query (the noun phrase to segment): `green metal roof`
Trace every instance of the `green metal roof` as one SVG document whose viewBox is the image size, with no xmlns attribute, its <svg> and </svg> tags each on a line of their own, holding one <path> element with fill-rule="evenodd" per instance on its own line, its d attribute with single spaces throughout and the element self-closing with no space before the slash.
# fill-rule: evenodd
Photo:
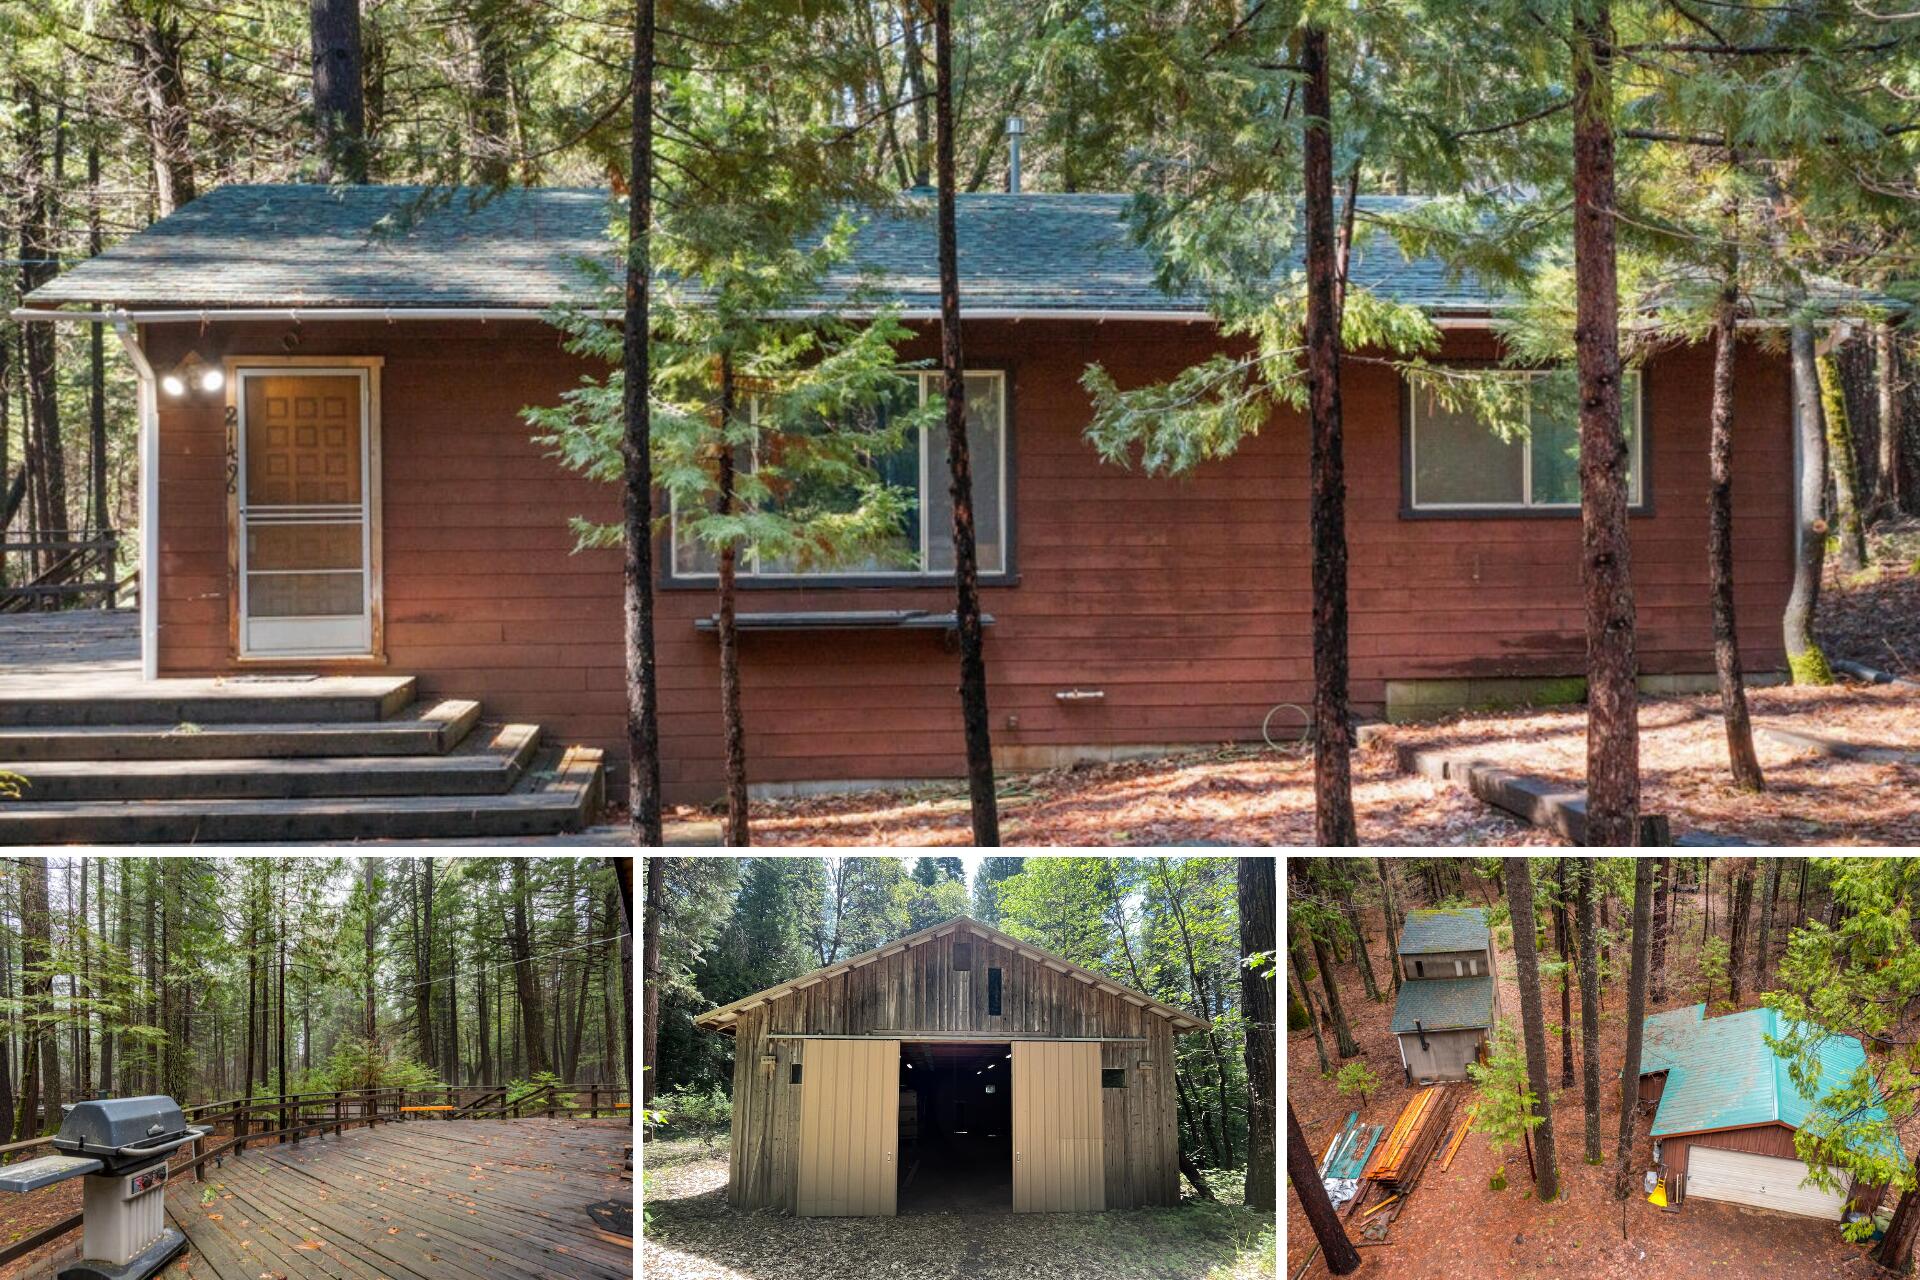
<svg viewBox="0 0 1920 1280">
<path fill-rule="evenodd" d="M 1644 1021 L 1641 1075 L 1667 1071 L 1668 1076 L 1651 1132 L 1656 1137 L 1751 1126 L 1778 1122 L 1798 1130 L 1815 1110 L 1816 1100 L 1801 1093 L 1790 1077 L 1788 1063 L 1769 1047 L 1766 1036 L 1782 1037 L 1796 1025 L 1770 1009 L 1757 1009 L 1706 1019 L 1704 1003 L 1648 1016 Z M 1818 1046 L 1820 1094 L 1838 1090 L 1866 1061 L 1864 1049 L 1854 1036 L 1828 1035 Z M 1862 1119 L 1886 1119 L 1884 1110 L 1875 1106 Z"/>
<path fill-rule="evenodd" d="M 1395 1006 L 1391 1028 L 1394 1035 L 1416 1033 L 1416 1021 L 1428 1032 L 1467 1028 L 1484 1028 L 1492 1026 L 1493 980 L 1490 974 L 1476 977 L 1403 981 Z"/>
<path fill-rule="evenodd" d="M 1451 909 L 1417 909 L 1409 912 L 1399 938 L 1399 953 L 1404 955 L 1487 950 L 1489 935 L 1484 909 L 1478 908 L 1455 908 Z"/>
</svg>

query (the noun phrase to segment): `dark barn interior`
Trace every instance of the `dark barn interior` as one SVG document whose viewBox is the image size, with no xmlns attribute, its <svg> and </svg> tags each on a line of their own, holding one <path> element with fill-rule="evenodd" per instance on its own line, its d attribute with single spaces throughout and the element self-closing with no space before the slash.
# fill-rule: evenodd
<svg viewBox="0 0 1920 1280">
<path fill-rule="evenodd" d="M 901 1184 L 898 1196 L 898 1213 L 1003 1212 L 1012 1208 L 1011 1044 L 1003 1043 L 904 1043 L 901 1047 L 899 1138 Z"/>
</svg>

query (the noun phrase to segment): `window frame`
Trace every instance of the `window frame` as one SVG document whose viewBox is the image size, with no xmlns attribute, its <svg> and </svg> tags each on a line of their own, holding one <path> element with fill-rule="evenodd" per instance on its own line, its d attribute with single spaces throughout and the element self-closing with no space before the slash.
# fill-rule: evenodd
<svg viewBox="0 0 1920 1280">
<path fill-rule="evenodd" d="M 966 367 L 964 375 L 995 377 L 998 381 L 1002 431 L 1002 456 L 998 487 L 1005 549 L 1000 570 L 980 569 L 977 582 L 984 587 L 1019 585 L 1017 553 L 1014 372 L 1010 363 Z M 904 569 L 766 574 L 739 565 L 736 572 L 736 588 L 750 591 L 855 588 L 923 588 L 952 582 L 953 570 Z M 682 572 L 676 563 L 677 498 L 668 494 L 666 519 L 656 540 L 656 586 L 669 590 L 711 590 L 717 581 L 717 573 Z M 929 531 L 923 506 L 931 467 L 928 431 L 919 433 L 920 553 L 923 565 L 930 550 Z M 916 380 L 923 407 L 943 374 L 938 368 L 903 370 L 903 375 Z"/>
<path fill-rule="evenodd" d="M 1581 504 L 1536 504 L 1532 502 L 1532 447 L 1522 451 L 1523 496 L 1521 502 L 1417 504 L 1415 489 L 1415 390 L 1404 376 L 1399 380 L 1400 406 L 1401 520 L 1451 519 L 1579 519 Z M 1650 417 L 1651 371 L 1648 365 L 1635 369 L 1637 392 L 1628 403 L 1634 416 L 1633 471 L 1639 482 L 1639 499 L 1628 504 L 1629 517 L 1646 517 L 1655 514 L 1648 426 Z M 1446 362 L 1453 368 L 1501 368 L 1491 361 L 1458 360 Z M 1543 374 L 1548 370 L 1520 370 L 1524 375 Z"/>
</svg>

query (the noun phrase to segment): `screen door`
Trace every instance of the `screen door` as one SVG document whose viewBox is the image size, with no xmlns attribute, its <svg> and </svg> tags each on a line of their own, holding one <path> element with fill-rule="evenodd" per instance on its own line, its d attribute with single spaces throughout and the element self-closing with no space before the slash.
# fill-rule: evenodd
<svg viewBox="0 0 1920 1280">
<path fill-rule="evenodd" d="M 1100 1045 L 1095 1043 L 1016 1041 L 1013 1046 L 1014 1212 L 1079 1212 L 1104 1210 L 1104 1148 L 1102 1114 Z"/>
<path fill-rule="evenodd" d="M 241 653 L 252 656 L 354 656 L 372 652 L 369 415 L 369 383 L 366 371 L 241 370 L 238 388 L 238 555 Z"/>
<path fill-rule="evenodd" d="M 897 1204 L 900 1047 L 898 1040 L 812 1040 L 803 1042 L 800 1140 L 796 1216 L 894 1216 Z"/>
</svg>

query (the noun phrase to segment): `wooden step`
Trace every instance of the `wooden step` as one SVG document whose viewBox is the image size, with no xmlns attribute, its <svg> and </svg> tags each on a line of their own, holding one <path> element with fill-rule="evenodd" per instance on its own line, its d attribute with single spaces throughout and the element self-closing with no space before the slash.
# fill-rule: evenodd
<svg viewBox="0 0 1920 1280">
<path fill-rule="evenodd" d="M 107 761 L 430 755 L 441 755 L 460 745 L 479 718 L 480 704 L 467 700 L 444 700 L 430 707 L 409 707 L 390 719 L 319 722 L 209 724 L 186 731 L 170 725 L 0 726 L 0 764 L 18 761 Z"/>
<path fill-rule="evenodd" d="M 11 684 L 0 690 L 0 725 L 23 726 L 270 724 L 385 720 L 413 702 L 417 684 L 412 676 L 241 676 L 220 678 L 100 682 L 50 679 L 33 688 L 18 688 Z"/>
<path fill-rule="evenodd" d="M 604 800 L 604 776 L 600 750 L 576 747 L 541 751 L 506 794 L 264 799 L 183 799 L 127 801 L 20 802 L 0 805 L 0 845 L 177 843 L 236 844 L 438 838 L 485 838 L 550 835 L 581 830 L 595 819 Z"/>
<path fill-rule="evenodd" d="M 532 762 L 541 735 L 538 725 L 509 724 L 475 736 L 455 752 L 445 755 L 222 758 L 160 760 L 15 762 L 7 768 L 25 779 L 22 799 L 40 802 L 102 800 L 245 799 L 505 794 Z"/>
</svg>

